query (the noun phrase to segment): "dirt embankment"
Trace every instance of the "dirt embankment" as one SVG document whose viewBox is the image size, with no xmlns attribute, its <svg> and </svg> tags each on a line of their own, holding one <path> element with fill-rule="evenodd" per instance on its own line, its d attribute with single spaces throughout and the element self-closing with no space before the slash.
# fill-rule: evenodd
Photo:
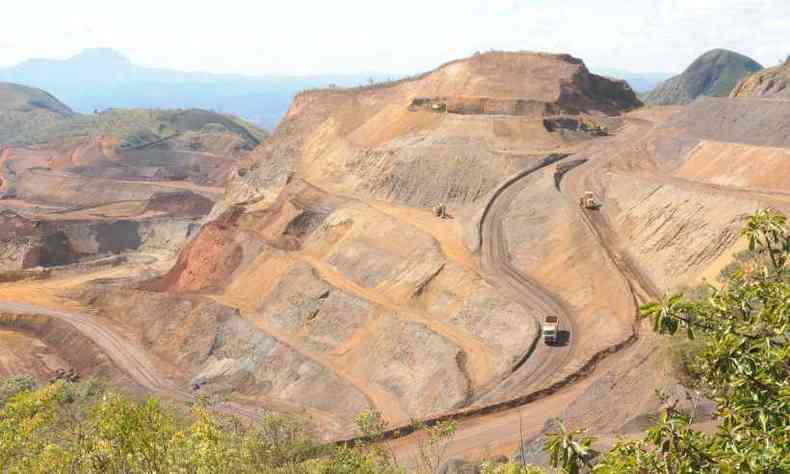
<svg viewBox="0 0 790 474">
<path fill-rule="evenodd" d="M 387 214 L 358 200 L 336 196 L 294 177 L 271 205 L 257 203 L 233 207 L 205 226 L 181 254 L 175 268 L 151 287 L 172 292 L 200 292 L 240 310 L 244 320 L 250 321 L 267 334 L 288 345 L 308 359 L 333 372 L 362 393 L 394 423 L 469 404 L 480 389 L 512 370 L 535 337 L 536 327 L 519 323 L 520 305 L 505 300 L 475 272 L 467 258 L 457 261 L 444 255 L 440 244 L 418 227 L 396 219 L 398 209 L 383 207 Z M 421 221 L 431 222 L 424 211 L 413 210 Z"/>
<path fill-rule="evenodd" d="M 332 371 L 301 353 L 295 348 L 271 336 L 241 316 L 238 311 L 204 297 L 161 293 L 122 288 L 108 284 L 81 291 L 78 298 L 96 308 L 102 316 L 133 330 L 140 346 L 161 360 L 167 361 L 177 368 L 181 388 L 186 391 L 198 383 L 201 387 L 199 393 L 217 393 L 229 395 L 232 399 L 284 410 L 305 410 L 326 425 L 324 436 L 348 431 L 353 416 L 371 406 L 363 394 Z"/>
<path fill-rule="evenodd" d="M 667 123 L 668 127 L 677 128 L 696 138 L 724 142 L 758 145 L 764 146 L 790 147 L 790 108 L 786 102 L 765 100 L 750 98 L 735 99 L 723 98 L 701 98 L 685 108 Z"/>
</svg>

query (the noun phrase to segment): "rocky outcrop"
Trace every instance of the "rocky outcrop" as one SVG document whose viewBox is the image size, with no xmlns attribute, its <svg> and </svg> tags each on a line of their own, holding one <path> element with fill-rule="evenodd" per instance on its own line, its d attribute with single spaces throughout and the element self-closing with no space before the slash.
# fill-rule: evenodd
<svg viewBox="0 0 790 474">
<path fill-rule="evenodd" d="M 707 52 L 698 58 L 681 74 L 667 80 L 645 96 L 645 103 L 660 105 L 678 105 L 688 103 L 701 96 L 727 97 L 741 79 L 756 71 L 763 69 L 761 65 L 750 58 L 728 50 L 716 49 Z"/>
<path fill-rule="evenodd" d="M 768 68 L 753 74 L 743 79 L 732 91 L 731 97 L 736 98 L 758 97 L 759 98 L 779 98 L 790 99 L 790 56 L 784 64 L 776 67 Z"/>
</svg>

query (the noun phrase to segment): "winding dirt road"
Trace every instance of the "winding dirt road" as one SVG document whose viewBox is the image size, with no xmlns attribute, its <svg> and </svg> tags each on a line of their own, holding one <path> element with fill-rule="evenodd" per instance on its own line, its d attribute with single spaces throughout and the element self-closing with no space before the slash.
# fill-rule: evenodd
<svg viewBox="0 0 790 474">
<path fill-rule="evenodd" d="M 96 344 L 99 349 L 108 356 L 117 367 L 142 387 L 152 392 L 181 400 L 193 400 L 190 394 L 178 389 L 174 383 L 162 376 L 145 350 L 96 322 L 95 318 L 89 315 L 46 308 L 23 303 L 0 301 L 0 313 L 6 313 L 45 317 L 57 319 L 72 326 Z"/>
<path fill-rule="evenodd" d="M 537 339 L 514 368 L 512 373 L 502 382 L 487 393 L 495 393 L 506 384 L 508 388 L 518 387 L 520 393 L 526 393 L 529 389 L 546 383 L 569 359 L 575 347 L 576 324 L 568 306 L 558 295 L 552 294 L 531 277 L 518 270 L 512 263 L 503 223 L 512 202 L 526 186 L 526 179 L 549 165 L 537 167 L 522 175 L 520 179 L 510 184 L 497 196 L 484 216 L 481 227 L 481 263 L 484 274 L 489 282 L 507 295 L 512 300 L 540 315 L 557 315 L 560 321 L 560 329 L 572 336 L 561 345 L 551 346 L 544 344 L 540 336 L 540 321 L 528 317 L 524 324 L 535 324 Z M 484 395 L 478 398 L 478 403 L 487 401 L 488 397 Z"/>
</svg>

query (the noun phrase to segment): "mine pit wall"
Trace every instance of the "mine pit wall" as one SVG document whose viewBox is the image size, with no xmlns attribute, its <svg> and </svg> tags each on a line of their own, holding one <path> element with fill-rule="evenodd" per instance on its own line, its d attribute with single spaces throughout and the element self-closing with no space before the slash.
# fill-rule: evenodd
<svg viewBox="0 0 790 474">
<path fill-rule="evenodd" d="M 122 372 L 112 361 L 94 342 L 68 323 L 59 319 L 43 315 L 16 314 L 8 312 L 0 312 L 0 327 L 32 336 L 38 339 L 54 350 L 61 359 L 69 364 L 71 368 L 80 374 L 81 378 L 93 377 L 110 382 L 113 386 L 140 389 L 137 385 Z"/>
<path fill-rule="evenodd" d="M 669 126 L 687 130 L 688 134 L 699 139 L 755 145 L 779 147 L 790 147 L 790 104 L 786 101 L 755 99 L 708 98 L 699 98 L 680 112 L 668 122 Z"/>
<path fill-rule="evenodd" d="M 611 174 L 607 178 L 605 201 L 608 213 L 622 233 L 623 241 L 628 242 L 632 255 L 639 255 L 641 260 L 651 264 L 642 267 L 660 288 L 667 289 L 701 284 L 700 276 L 710 264 L 731 247 L 739 238 L 739 232 L 746 217 L 763 207 L 760 202 L 742 197 L 689 189 L 676 185 L 639 177 Z"/>
<path fill-rule="evenodd" d="M 0 238 L 0 272 L 16 271 L 38 267 L 58 267 L 110 255 L 116 255 L 128 252 L 137 251 L 171 257 L 175 255 L 186 240 L 198 228 L 198 222 L 192 219 L 156 218 L 140 221 L 125 220 L 96 222 L 87 221 L 39 222 L 20 228 L 19 233 Z"/>
</svg>

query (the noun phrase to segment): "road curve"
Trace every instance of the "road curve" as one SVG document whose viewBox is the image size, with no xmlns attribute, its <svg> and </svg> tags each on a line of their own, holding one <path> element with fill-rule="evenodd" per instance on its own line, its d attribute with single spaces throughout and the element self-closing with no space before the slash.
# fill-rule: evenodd
<svg viewBox="0 0 790 474">
<path fill-rule="evenodd" d="M 566 344 L 559 346 L 547 346 L 540 338 L 540 321 L 528 317 L 524 324 L 534 324 L 537 331 L 537 339 L 514 368 L 512 373 L 501 383 L 487 393 L 493 393 L 503 388 L 503 383 L 508 385 L 511 392 L 515 383 L 520 394 L 545 383 L 568 361 L 575 347 L 576 324 L 569 306 L 558 296 L 551 293 L 528 275 L 523 273 L 512 264 L 503 222 L 512 202 L 526 186 L 526 178 L 546 167 L 541 166 L 521 175 L 519 179 L 508 183 L 490 204 L 481 224 L 481 263 L 484 275 L 489 282 L 525 308 L 536 310 L 539 315 L 558 315 L 561 330 L 569 332 L 570 337 Z M 488 397 L 482 396 L 480 401 L 485 401 Z"/>
<path fill-rule="evenodd" d="M 95 343 L 100 350 L 109 357 L 114 364 L 140 386 L 152 392 L 181 400 L 193 400 L 192 395 L 177 388 L 175 384 L 161 375 L 144 349 L 136 345 L 99 324 L 89 315 L 46 308 L 23 303 L 5 302 L 0 302 L 0 312 L 37 316 L 41 316 L 57 319 L 72 326 Z"/>
</svg>

